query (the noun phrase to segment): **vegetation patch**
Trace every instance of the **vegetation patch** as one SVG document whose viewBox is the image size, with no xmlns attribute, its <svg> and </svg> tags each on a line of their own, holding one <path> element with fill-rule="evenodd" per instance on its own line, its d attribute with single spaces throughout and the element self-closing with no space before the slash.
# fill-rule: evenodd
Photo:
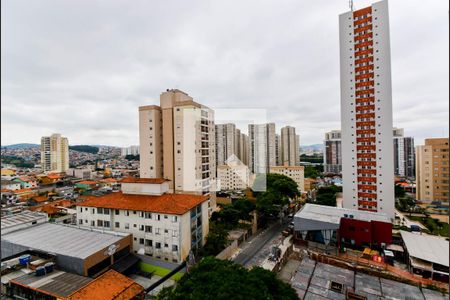
<svg viewBox="0 0 450 300">
<path fill-rule="evenodd" d="M 162 277 L 168 274 L 172 270 L 161 267 L 149 264 L 142 262 L 141 261 L 139 266 L 141 271 L 154 274 L 155 275 Z M 170 278 L 176 281 L 180 280 L 184 275 L 184 273 L 178 272 L 177 272 Z"/>
</svg>

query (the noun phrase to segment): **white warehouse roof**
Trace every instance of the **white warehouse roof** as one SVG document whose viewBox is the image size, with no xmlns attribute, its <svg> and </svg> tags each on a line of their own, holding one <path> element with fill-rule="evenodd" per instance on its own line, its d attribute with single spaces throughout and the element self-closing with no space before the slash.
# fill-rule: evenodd
<svg viewBox="0 0 450 300">
<path fill-rule="evenodd" d="M 426 234 L 418 234 L 405 231 L 400 231 L 403 240 L 409 254 L 412 257 L 449 267 L 449 242 L 445 238 L 439 237 L 434 236 Z"/>
<path fill-rule="evenodd" d="M 1 236 L 2 244 L 2 257 L 3 255 L 3 242 L 7 242 L 13 244 L 18 245 L 45 252 L 74 257 L 83 259 L 123 239 L 127 234 L 118 232 L 83 229 L 76 226 L 72 226 L 47 223 L 37 225 L 12 232 Z"/>
<path fill-rule="evenodd" d="M 353 216 L 354 219 L 365 221 L 375 221 L 391 223 L 390 219 L 387 215 L 383 213 L 379 213 L 350 209 L 320 205 L 313 204 L 307 203 L 295 216 L 297 217 L 319 221 L 323 221 L 331 223 L 339 224 L 341 218 L 346 216 L 348 217 Z"/>
</svg>

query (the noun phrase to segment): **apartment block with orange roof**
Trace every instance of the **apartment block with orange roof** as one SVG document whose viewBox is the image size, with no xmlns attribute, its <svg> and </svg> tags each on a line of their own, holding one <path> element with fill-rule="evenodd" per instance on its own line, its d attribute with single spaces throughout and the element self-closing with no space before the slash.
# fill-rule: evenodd
<svg viewBox="0 0 450 300">
<path fill-rule="evenodd" d="M 127 178 L 121 181 L 121 191 L 100 196 L 81 196 L 80 199 L 85 201 L 77 204 L 77 225 L 85 227 L 110 230 L 133 234 L 133 249 L 135 253 L 148 255 L 158 259 L 179 263 L 187 257 L 191 249 L 195 249 L 204 245 L 209 230 L 208 209 L 209 195 L 197 195 L 191 194 L 169 193 L 169 181 L 161 178 Z"/>
</svg>

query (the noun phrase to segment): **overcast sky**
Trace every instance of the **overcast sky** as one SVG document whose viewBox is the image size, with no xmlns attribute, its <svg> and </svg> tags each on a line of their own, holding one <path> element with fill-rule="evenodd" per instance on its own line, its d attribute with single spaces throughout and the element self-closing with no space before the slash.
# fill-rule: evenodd
<svg viewBox="0 0 450 300">
<path fill-rule="evenodd" d="M 348 10 L 348 0 L 317 0 L 187 1 L 37 0 L 3 0 L 1 4 L 1 145 L 25 142 L 40 143 L 40 137 L 57 132 L 67 136 L 70 144 L 100 144 L 122 146 L 138 144 L 138 105 L 159 104 L 159 94 L 169 88 L 180 88 L 199 102 L 212 108 L 266 109 L 268 121 L 275 122 L 278 130 L 285 125 L 295 126 L 302 145 L 322 143 L 324 132 L 340 128 L 339 53 L 338 15 Z M 390 20 L 394 126 L 405 128 L 405 134 L 416 138 L 416 144 L 422 144 L 424 138 L 448 136 L 449 92 L 448 84 L 449 76 L 449 9 L 447 0 L 390 0 Z M 373 2 L 354 0 L 355 10 L 369 5 Z"/>
</svg>

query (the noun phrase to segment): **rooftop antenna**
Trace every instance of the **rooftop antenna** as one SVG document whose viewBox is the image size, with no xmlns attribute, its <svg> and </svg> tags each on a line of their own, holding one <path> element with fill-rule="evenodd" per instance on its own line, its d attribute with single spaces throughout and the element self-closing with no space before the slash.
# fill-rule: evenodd
<svg viewBox="0 0 450 300">
<path fill-rule="evenodd" d="M 349 6 L 351 11 L 353 11 L 353 0 L 349 0 Z"/>
</svg>

